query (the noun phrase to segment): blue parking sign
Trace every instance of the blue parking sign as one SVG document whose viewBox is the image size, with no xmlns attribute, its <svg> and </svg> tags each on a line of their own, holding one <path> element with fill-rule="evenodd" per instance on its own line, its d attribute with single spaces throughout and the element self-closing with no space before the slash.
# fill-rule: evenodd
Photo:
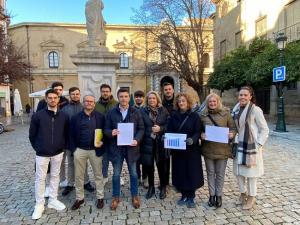
<svg viewBox="0 0 300 225">
<path fill-rule="evenodd" d="M 281 67 L 274 68 L 273 71 L 273 82 L 280 82 L 285 80 L 286 74 L 286 68 L 285 66 L 281 66 Z"/>
</svg>

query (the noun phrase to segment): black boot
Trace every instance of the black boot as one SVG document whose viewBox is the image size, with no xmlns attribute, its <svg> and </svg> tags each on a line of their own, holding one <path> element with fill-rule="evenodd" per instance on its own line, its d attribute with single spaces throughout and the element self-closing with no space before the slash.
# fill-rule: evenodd
<svg viewBox="0 0 300 225">
<path fill-rule="evenodd" d="M 161 190 L 159 195 L 160 199 L 165 199 L 167 195 L 166 190 L 166 186 L 162 187 L 161 186 Z"/>
<path fill-rule="evenodd" d="M 216 196 L 216 207 L 218 208 L 222 206 L 222 196 Z"/>
<path fill-rule="evenodd" d="M 209 197 L 208 206 L 210 207 L 214 207 L 215 205 L 215 196 L 211 196 Z"/>
<path fill-rule="evenodd" d="M 155 193 L 155 190 L 154 186 L 149 186 L 147 193 L 145 197 L 147 198 L 145 199 L 149 199 L 152 198 Z"/>
</svg>

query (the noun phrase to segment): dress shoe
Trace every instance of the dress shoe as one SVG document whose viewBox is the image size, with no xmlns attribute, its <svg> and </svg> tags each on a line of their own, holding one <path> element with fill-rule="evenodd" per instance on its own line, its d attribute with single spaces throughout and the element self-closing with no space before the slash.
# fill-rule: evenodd
<svg viewBox="0 0 300 225">
<path fill-rule="evenodd" d="M 214 207 L 216 203 L 215 200 L 215 196 L 211 196 L 209 197 L 208 206 L 210 207 Z"/>
<path fill-rule="evenodd" d="M 64 196 L 68 195 L 68 194 L 75 188 L 71 186 L 66 186 L 63 191 L 62 194 Z"/>
<path fill-rule="evenodd" d="M 93 192 L 95 189 L 91 184 L 89 181 L 88 183 L 84 184 L 84 189 L 90 192 Z"/>
<path fill-rule="evenodd" d="M 218 209 L 219 208 L 222 206 L 222 196 L 216 196 L 216 201 L 215 205 Z"/>
<path fill-rule="evenodd" d="M 96 206 L 98 209 L 102 209 L 104 206 L 104 199 L 97 199 Z"/>
<path fill-rule="evenodd" d="M 248 210 L 252 208 L 253 208 L 254 204 L 255 204 L 256 200 L 254 196 L 248 196 L 246 203 L 242 206 L 243 211 L 244 210 Z"/>
<path fill-rule="evenodd" d="M 132 198 L 132 204 L 135 209 L 141 208 L 140 207 L 140 201 L 139 197 L 136 196 Z"/>
<path fill-rule="evenodd" d="M 78 210 L 76 209 L 80 208 L 80 206 L 84 204 L 84 199 L 80 200 L 76 200 L 72 207 L 70 208 L 73 210 Z"/>
<path fill-rule="evenodd" d="M 116 210 L 120 201 L 120 199 L 118 198 L 113 198 L 111 204 L 111 210 Z"/>
<path fill-rule="evenodd" d="M 154 186 L 149 186 L 147 193 L 145 197 L 147 198 L 145 199 L 149 199 L 152 198 L 155 193 L 155 190 Z"/>
<path fill-rule="evenodd" d="M 160 199 L 165 199 L 167 195 L 166 190 L 166 186 L 162 187 L 161 186 L 161 190 L 159 195 Z"/>
</svg>

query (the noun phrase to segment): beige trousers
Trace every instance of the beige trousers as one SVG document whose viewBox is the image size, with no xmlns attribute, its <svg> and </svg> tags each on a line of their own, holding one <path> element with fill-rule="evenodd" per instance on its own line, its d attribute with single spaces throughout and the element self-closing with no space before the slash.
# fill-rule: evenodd
<svg viewBox="0 0 300 225">
<path fill-rule="evenodd" d="M 77 148 L 74 154 L 75 175 L 75 179 L 76 199 L 80 200 L 84 199 L 84 179 L 86 168 L 87 163 L 88 159 L 90 163 L 91 164 L 94 176 L 96 187 L 96 195 L 97 199 L 101 199 L 104 198 L 104 185 L 102 171 L 102 157 L 100 157 L 96 156 L 96 152 L 93 150 L 86 150 L 78 148 Z"/>
</svg>

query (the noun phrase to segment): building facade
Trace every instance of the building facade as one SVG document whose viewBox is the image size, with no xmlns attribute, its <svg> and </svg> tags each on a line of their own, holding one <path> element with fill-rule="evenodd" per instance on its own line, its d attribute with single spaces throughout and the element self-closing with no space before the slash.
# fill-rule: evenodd
<svg viewBox="0 0 300 225">
<path fill-rule="evenodd" d="M 216 11 L 213 17 L 214 19 L 214 59 L 217 61 L 234 49 L 242 45 L 248 46 L 255 37 L 260 37 L 274 41 L 277 33 L 282 32 L 288 37 L 287 41 L 290 42 L 300 40 L 300 0 L 219 0 L 211 0 L 216 6 Z M 286 105 L 286 114 L 289 116 L 300 116 L 300 82 L 292 84 L 284 90 L 284 94 Z M 266 88 L 263 90 L 257 90 L 261 94 L 262 104 L 265 112 L 271 115 L 276 115 L 277 103 L 277 95 L 275 85 L 270 88 Z M 228 97 L 226 100 L 229 104 L 233 104 L 234 100 L 230 100 L 230 96 L 234 95 L 235 91 L 230 91 L 224 94 Z"/>
<path fill-rule="evenodd" d="M 11 111 L 10 86 L 8 77 L 4 77 L 4 78 L 0 80 L 0 117 L 9 116 L 11 116 Z M 9 21 L 8 20 L 6 16 L 6 0 L 0 0 L 0 27 L 1 28 L 5 36 L 7 33 L 7 26 Z M 4 64 L 6 59 L 4 59 Z M 3 47 L 5 46 L 0 46 Z"/>
<path fill-rule="evenodd" d="M 17 46 L 22 47 L 24 52 L 28 57 L 28 61 L 33 67 L 30 75 L 31 79 L 25 84 L 24 82 L 14 84 L 20 91 L 23 104 L 30 103 L 28 96 L 29 93 L 41 90 L 49 87 L 53 81 L 61 81 L 65 86 L 65 90 L 73 86 L 78 86 L 78 81 L 77 68 L 72 62 L 70 56 L 77 53 L 77 49 L 85 45 L 87 40 L 86 26 L 82 24 L 42 23 L 21 23 L 9 27 L 9 34 L 13 41 Z M 106 45 L 110 51 L 119 56 L 119 66 L 116 71 L 116 89 L 123 87 L 129 89 L 131 93 L 137 90 L 149 91 L 150 90 L 161 91 L 161 86 L 164 81 L 171 81 L 174 85 L 176 92 L 183 90 L 189 90 L 192 94 L 196 96 L 195 92 L 181 81 L 177 73 L 173 72 L 165 72 L 150 74 L 147 68 L 150 62 L 156 61 L 147 54 L 147 36 L 142 27 L 134 25 L 106 25 L 105 30 L 107 34 Z M 212 53 L 212 47 L 207 54 L 208 62 L 205 72 L 208 75 L 212 70 L 213 62 Z M 212 29 L 208 31 L 212 36 Z M 100 91 L 96 97 L 100 96 Z M 160 60 L 156 59 L 157 63 Z"/>
</svg>

